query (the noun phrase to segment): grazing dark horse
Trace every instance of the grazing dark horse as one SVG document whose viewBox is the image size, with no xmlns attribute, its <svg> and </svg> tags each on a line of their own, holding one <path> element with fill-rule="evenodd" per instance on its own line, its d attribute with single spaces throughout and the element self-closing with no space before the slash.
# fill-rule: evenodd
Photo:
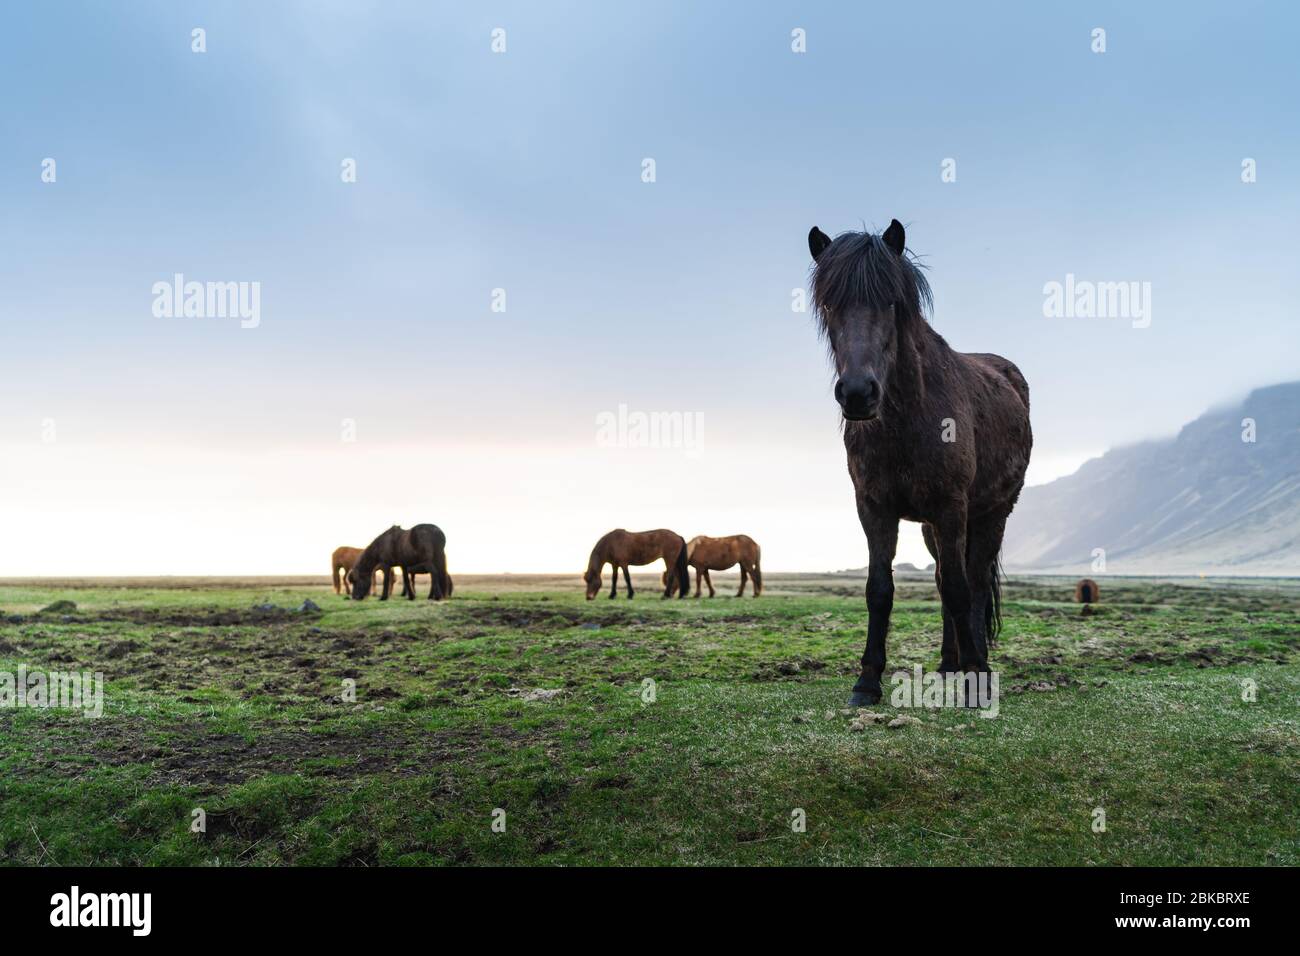
<svg viewBox="0 0 1300 956">
<path fill-rule="evenodd" d="M 752 597 L 761 595 L 762 585 L 760 562 L 761 551 L 757 543 L 745 534 L 717 538 L 699 535 L 687 541 L 687 556 L 688 566 L 695 569 L 695 597 L 701 597 L 701 581 L 708 586 L 710 598 L 714 597 L 716 593 L 709 576 L 709 570 L 727 570 L 739 563 L 740 569 L 740 586 L 736 596 L 741 597 L 748 579 L 752 578 Z M 669 573 L 665 571 L 663 580 L 666 585 Z"/>
<path fill-rule="evenodd" d="M 894 594 L 892 571 L 900 519 L 922 522 L 926 545 L 934 556 L 944 622 L 940 672 L 976 674 L 988 671 L 987 651 L 1000 626 L 999 555 L 1006 521 L 1021 491 L 1032 444 L 1027 383 L 1015 365 L 998 355 L 957 353 L 925 320 L 932 303 L 930 288 L 920 269 L 905 252 L 904 227 L 895 219 L 882 235 L 846 232 L 833 240 L 814 226 L 807 239 L 814 262 L 812 284 L 814 307 L 838 376 L 833 392 L 844 417 L 843 435 L 858 512 L 869 546 L 867 643 L 849 705 L 867 706 L 880 701 L 887 632 Z"/>
<path fill-rule="evenodd" d="M 431 588 L 428 599 L 439 600 L 450 595 L 449 580 L 446 570 L 445 535 L 437 526 L 430 524 L 418 524 L 407 531 L 395 525 L 375 538 L 362 552 L 351 572 L 352 598 L 358 600 L 364 599 L 370 591 L 373 572 L 377 568 L 382 569 L 384 574 L 381 600 L 387 600 L 391 593 L 393 580 L 392 567 L 400 565 L 403 572 L 405 596 L 414 600 L 413 575 L 416 569 L 436 569 L 436 573 L 431 573 Z"/>
<path fill-rule="evenodd" d="M 630 532 L 618 528 L 600 538 L 591 552 L 588 568 L 584 574 L 587 600 L 592 600 L 601 589 L 601 571 L 607 562 L 613 567 L 611 599 L 617 597 L 618 573 L 622 568 L 628 599 L 635 595 L 630 580 L 629 566 L 648 565 L 662 558 L 666 565 L 664 598 L 671 597 L 675 583 L 680 587 L 679 597 L 685 598 L 689 592 L 689 570 L 687 564 L 686 543 L 680 535 L 665 529 L 642 532 Z"/>
</svg>

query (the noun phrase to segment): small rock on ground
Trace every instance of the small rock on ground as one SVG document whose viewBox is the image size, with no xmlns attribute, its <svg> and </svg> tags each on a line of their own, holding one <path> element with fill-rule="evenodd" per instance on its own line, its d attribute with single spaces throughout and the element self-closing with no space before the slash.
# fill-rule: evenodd
<svg viewBox="0 0 1300 956">
<path fill-rule="evenodd" d="M 528 690 L 516 687 L 512 687 L 506 690 L 507 695 L 523 701 L 534 702 L 551 700 L 564 693 L 563 689 L 536 688 Z"/>
<path fill-rule="evenodd" d="M 919 725 L 923 723 L 920 719 L 909 715 L 901 715 L 888 722 L 887 726 L 892 729 L 896 729 L 915 724 Z"/>
</svg>

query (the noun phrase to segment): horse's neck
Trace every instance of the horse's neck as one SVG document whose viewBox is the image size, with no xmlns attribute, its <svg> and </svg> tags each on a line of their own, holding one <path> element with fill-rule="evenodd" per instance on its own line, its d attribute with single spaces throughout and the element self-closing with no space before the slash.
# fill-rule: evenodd
<svg viewBox="0 0 1300 956">
<path fill-rule="evenodd" d="M 924 403 L 926 395 L 925 381 L 927 365 L 943 362 L 949 349 L 945 341 L 919 316 L 914 318 L 903 326 L 893 373 L 892 394 L 893 403 L 901 412 L 917 408 Z"/>
</svg>

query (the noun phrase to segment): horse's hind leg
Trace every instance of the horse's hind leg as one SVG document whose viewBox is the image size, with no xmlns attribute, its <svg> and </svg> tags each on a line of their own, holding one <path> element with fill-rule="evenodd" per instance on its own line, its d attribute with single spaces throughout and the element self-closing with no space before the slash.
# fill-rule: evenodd
<svg viewBox="0 0 1300 956">
<path fill-rule="evenodd" d="M 435 555 L 432 565 L 430 599 L 441 600 L 449 596 L 444 591 L 442 582 L 446 575 L 446 560 L 445 553 L 440 553 Z"/>
<path fill-rule="evenodd" d="M 938 673 L 955 673 L 959 672 L 956 633 L 951 616 L 944 605 L 942 615 L 942 641 L 941 658 Z M 938 558 L 938 546 L 932 526 L 928 524 L 922 524 L 923 538 L 927 549 L 935 561 L 935 579 L 936 587 L 942 595 L 941 573 Z"/>
<path fill-rule="evenodd" d="M 748 579 L 748 572 L 745 564 L 742 560 L 739 565 L 740 569 L 740 587 L 735 597 L 743 597 L 744 589 Z"/>
<path fill-rule="evenodd" d="M 1006 515 L 980 518 L 969 526 L 966 570 L 971 590 L 971 629 L 977 652 L 986 662 L 988 647 L 994 637 L 993 630 L 996 626 L 997 609 L 995 604 L 996 566 L 1005 527 Z"/>
<path fill-rule="evenodd" d="M 955 505 L 936 522 L 935 535 L 938 543 L 941 596 L 947 613 L 951 616 L 956 636 L 960 672 L 978 675 L 988 673 L 986 636 L 982 621 L 984 604 L 978 604 L 973 594 L 975 586 L 968 574 L 968 560 L 984 556 L 987 551 L 989 535 L 977 525 L 973 540 L 967 525 L 965 502 Z M 981 622 L 976 626 L 973 612 L 978 606 Z M 968 539 L 979 554 L 968 554 Z M 966 684 L 966 700 L 970 701 L 970 686 Z M 990 558 L 997 556 L 995 548 Z"/>
</svg>

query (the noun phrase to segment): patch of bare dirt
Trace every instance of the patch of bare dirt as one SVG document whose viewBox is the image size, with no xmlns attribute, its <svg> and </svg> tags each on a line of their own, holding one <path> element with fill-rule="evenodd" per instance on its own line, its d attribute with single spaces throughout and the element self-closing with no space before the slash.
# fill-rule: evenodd
<svg viewBox="0 0 1300 956">
<path fill-rule="evenodd" d="M 150 783 L 221 788 L 271 774 L 299 774 L 344 779 L 368 778 L 377 774 L 419 775 L 441 762 L 462 760 L 498 741 L 516 747 L 546 739 L 543 729 L 521 730 L 512 727 L 432 731 L 387 727 L 348 731 L 267 728 L 251 738 L 238 734 L 212 732 L 191 726 L 160 727 L 140 719 L 88 720 L 76 719 L 44 728 L 44 739 L 32 742 L 33 757 L 12 768 L 9 776 L 75 779 L 91 768 L 143 765 L 149 769 Z"/>
</svg>

